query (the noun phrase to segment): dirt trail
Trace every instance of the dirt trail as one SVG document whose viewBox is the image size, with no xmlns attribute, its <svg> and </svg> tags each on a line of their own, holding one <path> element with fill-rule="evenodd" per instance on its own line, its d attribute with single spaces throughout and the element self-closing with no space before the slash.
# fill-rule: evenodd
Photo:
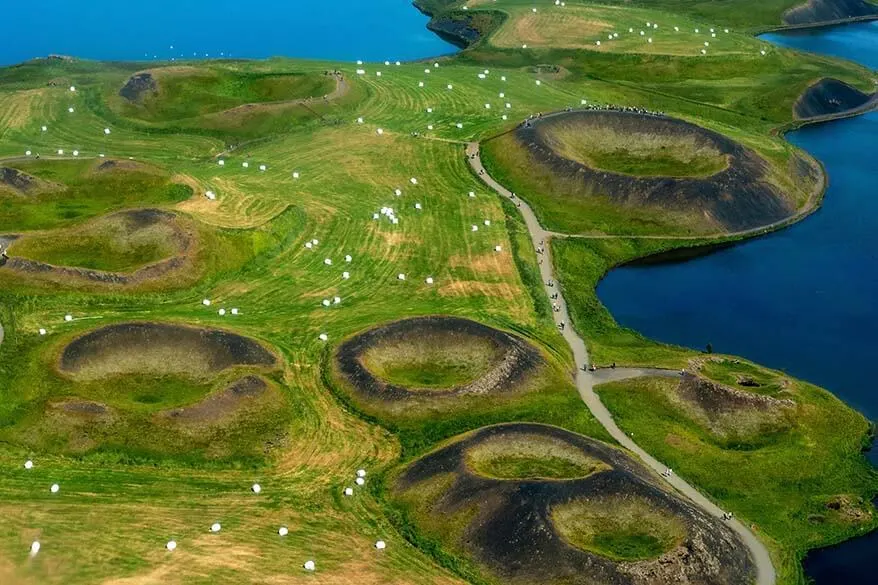
<svg viewBox="0 0 878 585">
<path fill-rule="evenodd" d="M 611 374 L 606 374 L 607 370 L 588 371 L 589 357 L 585 342 L 571 326 L 566 326 L 561 333 L 572 350 L 577 368 L 576 383 L 581 397 L 593 415 L 619 444 L 638 456 L 643 463 L 658 473 L 662 473 L 668 468 L 640 447 L 618 427 L 610 412 L 603 404 L 594 390 L 595 386 L 609 380 L 607 376 L 619 379 L 655 373 L 651 370 L 620 368 L 611 369 Z M 775 585 L 776 574 L 768 551 L 750 529 L 736 519 L 726 522 L 740 537 L 749 550 L 757 569 L 757 585 Z M 525 201 L 515 198 L 516 202 L 528 228 L 534 248 L 545 246 L 544 262 L 539 266 L 543 282 L 557 282 L 551 257 L 550 238 L 559 235 L 543 229 L 532 210 Z M 680 493 L 687 497 L 707 514 L 722 519 L 724 511 L 703 495 L 694 487 L 674 474 L 665 480 Z M 512 198 L 513 194 L 490 176 L 482 165 L 478 143 L 468 143 L 466 150 L 467 159 L 472 168 L 485 184 L 504 197 Z M 558 287 L 545 285 L 545 294 L 558 293 L 558 298 L 555 302 L 560 306 L 560 311 L 553 313 L 556 323 L 571 324 L 567 304 Z"/>
</svg>

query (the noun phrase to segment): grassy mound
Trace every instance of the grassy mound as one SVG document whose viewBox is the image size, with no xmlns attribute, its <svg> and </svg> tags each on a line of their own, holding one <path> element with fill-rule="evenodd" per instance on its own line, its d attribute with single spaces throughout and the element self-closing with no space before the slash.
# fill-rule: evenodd
<svg viewBox="0 0 878 585">
<path fill-rule="evenodd" d="M 392 493 L 410 523 L 420 532 L 475 564 L 487 582 L 592 585 L 603 583 L 670 584 L 674 583 L 737 584 L 751 583 L 754 567 L 743 545 L 729 528 L 657 485 L 655 476 L 617 449 L 558 428 L 526 423 L 498 425 L 481 429 L 447 443 L 404 468 L 393 482 Z M 486 465 L 501 472 L 500 477 L 474 470 Z M 507 455 L 514 457 L 512 467 L 501 460 Z M 577 468 L 575 477 L 567 477 L 573 466 Z"/>
<path fill-rule="evenodd" d="M 155 210 L 139 210 L 119 213 L 97 219 L 77 227 L 30 235 L 17 239 L 9 249 L 9 254 L 57 266 L 69 266 L 109 272 L 131 272 L 141 267 L 172 256 L 186 246 L 186 239 L 174 222 L 175 215 Z"/>
<path fill-rule="evenodd" d="M 60 392 L 28 404 L 19 419 L 0 433 L 5 440 L 35 452 L 80 455 L 111 453 L 132 460 L 174 459 L 193 462 L 219 460 L 259 461 L 265 457 L 267 443 L 282 444 L 284 437 L 284 425 L 289 419 L 288 407 L 276 384 L 260 376 L 250 375 L 235 381 L 198 382 L 175 376 L 151 377 L 139 376 L 123 376 L 112 378 L 112 387 L 105 381 L 56 386 Z"/>
<path fill-rule="evenodd" d="M 609 469 L 604 463 L 585 454 L 568 443 L 544 435 L 536 434 L 506 437 L 502 440 L 496 438 L 486 440 L 466 451 L 466 463 L 472 471 L 484 476 L 499 479 L 519 480 L 528 479 L 557 480 L 581 478 L 596 472 Z"/>
<path fill-rule="evenodd" d="M 119 92 L 119 99 L 110 102 L 120 115 L 148 122 L 167 122 L 197 117 L 234 108 L 245 104 L 290 101 L 323 96 L 336 90 L 335 78 L 317 73 L 245 73 L 229 69 L 197 67 L 167 67 L 139 73 L 129 79 Z"/>
<path fill-rule="evenodd" d="M 148 323 L 137 323 L 108 326 L 79 337 L 57 350 L 61 355 L 56 367 L 29 369 L 23 372 L 39 390 L 20 397 L 15 411 L 6 414 L 0 438 L 38 453 L 82 455 L 102 453 L 135 460 L 176 459 L 194 462 L 209 460 L 262 461 L 270 444 L 282 445 L 290 412 L 276 379 L 277 360 L 266 348 L 250 339 L 221 331 Z M 34 361 L 46 365 L 54 356 L 51 347 Z"/>
<path fill-rule="evenodd" d="M 751 364 L 740 365 L 729 362 L 706 362 L 700 374 L 710 373 L 731 386 L 726 392 L 700 400 L 681 389 L 682 382 L 668 379 L 649 378 L 599 385 L 599 394 L 625 432 L 633 433 L 642 447 L 674 469 L 676 473 L 704 489 L 726 508 L 756 527 L 771 541 L 783 543 L 786 551 L 802 551 L 846 538 L 874 526 L 873 510 L 867 502 L 874 492 L 875 471 L 860 452 L 869 428 L 867 420 L 824 391 Z M 838 514 L 829 505 L 844 493 L 861 502 L 854 514 Z M 797 558 L 792 552 L 778 553 L 776 563 L 780 575 L 798 573 Z M 744 392 L 751 394 L 746 409 L 737 397 Z"/>
<path fill-rule="evenodd" d="M 5 191 L 7 195 L 11 194 L 16 195 L 30 196 L 43 192 L 61 189 L 61 187 L 28 174 L 18 169 L 6 167 L 0 167 L 0 195 Z"/>
<path fill-rule="evenodd" d="M 6 195 L 0 189 L 0 231 L 23 231 L 55 228 L 86 220 L 125 207 L 168 204 L 184 201 L 192 196 L 192 188 L 172 182 L 169 175 L 152 166 L 123 164 L 107 166 L 110 161 L 97 162 L 92 160 L 37 160 L 14 163 L 13 168 L 43 180 L 63 186 L 57 189 L 40 190 L 25 198 Z"/>
<path fill-rule="evenodd" d="M 61 372 L 79 380 L 92 380 L 128 374 L 166 375 L 173 374 L 199 378 L 236 366 L 276 366 L 277 358 L 255 341 L 238 335 L 218 330 L 199 329 L 175 325 L 152 323 L 130 323 L 104 327 L 76 339 L 66 346 L 61 355 L 59 367 Z"/>
<path fill-rule="evenodd" d="M 598 498 L 577 500 L 556 506 L 552 511 L 552 520 L 562 537 L 569 543 L 586 551 L 619 561 L 633 561 L 653 559 L 672 550 L 682 543 L 686 535 L 685 525 L 677 518 L 663 510 L 657 509 L 646 500 L 639 498 Z"/>
<path fill-rule="evenodd" d="M 790 398 L 778 399 L 719 384 L 700 376 L 685 374 L 668 398 L 681 409 L 711 432 L 719 443 L 729 448 L 742 450 L 755 449 L 775 441 L 778 434 L 785 432 L 794 424 L 796 402 Z"/>
</svg>

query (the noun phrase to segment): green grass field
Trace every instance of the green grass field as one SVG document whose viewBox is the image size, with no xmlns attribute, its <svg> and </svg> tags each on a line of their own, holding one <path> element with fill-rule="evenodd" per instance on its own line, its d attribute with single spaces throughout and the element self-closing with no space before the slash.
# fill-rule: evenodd
<svg viewBox="0 0 878 585">
<path fill-rule="evenodd" d="M 289 101 L 311 98 L 319 98 L 336 90 L 334 79 L 317 73 L 299 74 L 274 74 L 242 73 L 227 69 L 211 69 L 203 67 L 182 67 L 178 68 L 161 68 L 153 72 L 157 89 L 146 93 L 139 100 L 129 100 L 122 96 L 111 97 L 110 102 L 119 115 L 140 119 L 149 122 L 164 122 L 197 117 L 230 109 L 246 104 Z"/>
<path fill-rule="evenodd" d="M 654 559 L 671 550 L 682 541 L 686 533 L 685 526 L 673 515 L 654 509 L 648 502 L 632 498 L 597 498 L 588 501 L 574 502 L 555 507 L 552 512 L 554 520 L 565 540 L 576 547 L 613 560 L 632 561 Z"/>
<path fill-rule="evenodd" d="M 0 266 L 0 468 L 0 582 L 29 584 L 286 582 L 432 584 L 485 583 L 482 572 L 432 540 L 388 498 L 386 485 L 397 469 L 457 435 L 492 423 L 538 421 L 609 441 L 575 391 L 570 350 L 553 325 L 529 238 L 515 207 L 490 192 L 468 169 L 462 146 L 510 130 L 528 115 L 592 103 L 622 104 L 661 110 L 728 135 L 784 170 L 796 150 L 774 134 L 791 120 L 794 100 L 815 79 L 831 75 L 862 89 L 871 87 L 873 74 L 849 63 L 773 48 L 760 56 L 761 43 L 741 32 L 780 13 L 780 3 L 752 4 L 754 12 L 717 6 L 600 7 L 568 2 L 578 19 L 595 10 L 617 30 L 628 21 L 707 23 L 725 16 L 733 30 L 705 56 L 688 54 L 696 33 L 646 50 L 633 38 L 601 50 L 570 46 L 580 21 L 538 22 L 524 32 L 541 38 L 525 51 L 514 27 L 457 56 L 399 65 L 339 63 L 282 59 L 162 64 L 154 68 L 161 89 L 141 106 L 120 103 L 118 93 L 139 64 L 44 60 L 0 69 L 0 164 L 40 179 L 34 194 L 0 186 L 0 234 L 20 235 L 9 254 L 62 266 L 125 272 L 174 256 L 165 230 L 129 233 L 112 220 L 118 212 L 152 207 L 175 213 L 196 244 L 177 272 L 128 286 L 15 273 Z M 799 427 L 752 456 L 723 449 L 660 399 L 649 379 L 603 388 L 602 398 L 642 445 L 768 536 L 784 585 L 803 582 L 797 562 L 806 549 L 848 537 L 869 525 L 824 510 L 826 498 L 839 494 L 868 498 L 878 487 L 859 452 L 866 429 L 862 417 L 824 392 L 796 381 L 808 414 Z M 461 316 L 516 334 L 538 348 L 546 364 L 521 392 L 408 408 L 387 408 L 354 398 L 334 375 L 332 349 L 356 333 L 394 319 L 435 314 Z M 280 357 L 278 369 L 266 372 L 235 368 L 207 378 L 173 370 L 187 355 L 150 359 L 150 368 L 79 380 L 58 373 L 57 360 L 65 342 L 100 326 L 129 321 L 161 321 L 228 330 L 259 341 Z M 681 245 L 679 240 L 554 241 L 555 261 L 575 323 L 597 362 L 685 367 L 695 351 L 658 345 L 617 326 L 593 293 L 600 276 L 620 262 Z M 426 347 L 393 350 L 371 364 L 389 380 L 435 388 L 461 383 L 484 371 L 485 360 Z M 646 558 L 664 550 L 675 534 L 638 530 L 649 511 L 631 511 L 631 522 L 603 530 L 609 518 L 574 515 L 572 527 L 599 526 L 606 535 L 581 541 L 613 558 Z M 590 473 L 592 466 L 548 445 L 543 452 L 484 458 L 480 469 L 494 477 L 565 477 Z M 750 375 L 768 395 L 777 381 L 758 367 L 715 365 L 708 373 L 721 382 Z M 629 234 L 671 225 L 673 218 L 636 217 L 619 224 L 608 211 L 600 230 Z M 226 388 L 244 374 L 260 375 L 268 390 L 226 406 Z M 640 151 L 624 162 L 630 172 L 665 172 L 679 162 Z M 323 71 L 341 70 L 348 89 L 324 102 L 335 86 Z M 526 6 L 512 0 L 495 4 L 512 14 Z M 683 449 L 665 441 L 669 433 L 684 436 Z M 364 487 L 353 483 L 360 468 L 368 471 Z M 301 569 L 309 558 L 317 563 L 316 575 Z M 27 554 L 33 540 L 43 544 L 38 556 Z M 729 464 L 748 470 L 729 479 Z M 398 224 L 379 212 L 392 206 Z M 164 550 L 169 539 L 179 542 L 175 553 Z M 99 170 L 108 159 L 126 164 Z M 492 166 L 501 183 L 511 178 Z"/>
</svg>

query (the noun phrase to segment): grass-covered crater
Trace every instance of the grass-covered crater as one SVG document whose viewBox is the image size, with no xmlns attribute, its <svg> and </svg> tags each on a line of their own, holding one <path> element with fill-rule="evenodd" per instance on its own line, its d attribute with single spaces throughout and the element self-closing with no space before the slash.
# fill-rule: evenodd
<svg viewBox="0 0 878 585">
<path fill-rule="evenodd" d="M 605 123 L 596 116 L 583 119 L 561 121 L 544 135 L 547 144 L 561 156 L 594 169 L 635 176 L 654 177 L 709 177 L 728 167 L 728 157 L 720 151 L 714 143 L 700 134 L 684 134 L 676 135 L 651 132 L 648 126 L 631 129 L 616 127 Z"/>
<path fill-rule="evenodd" d="M 17 239 L 9 249 L 9 255 L 27 260 L 56 267 L 65 266 L 105 272 L 131 273 L 138 269 L 186 252 L 191 244 L 191 236 L 179 225 L 176 214 L 154 209 L 143 209 L 121 212 L 98 218 L 76 227 L 27 234 Z"/>
<path fill-rule="evenodd" d="M 569 443 L 549 436 L 535 434 L 518 436 L 496 437 L 484 440 L 466 451 L 466 464 L 472 472 L 489 478 L 511 480 L 537 479 L 542 480 L 563 480 L 581 478 L 610 468 L 605 463 L 586 454 Z"/>
<path fill-rule="evenodd" d="M 680 119 L 628 111 L 584 110 L 556 113 L 529 120 L 510 132 L 483 143 L 483 161 L 496 179 L 529 201 L 546 227 L 568 233 L 583 232 L 617 233 L 622 225 L 628 234 L 699 234 L 743 231 L 779 222 L 792 216 L 801 202 L 812 199 L 822 184 L 820 168 L 796 154 L 785 166 L 775 163 L 731 138 Z"/>
<path fill-rule="evenodd" d="M 205 377 L 235 366 L 253 366 L 272 367 L 277 364 L 276 356 L 256 341 L 230 332 L 159 323 L 136 322 L 103 327 L 79 337 L 66 346 L 60 356 L 59 370 L 64 374 L 78 380 L 89 380 L 129 374 L 164 375 L 183 375 L 195 378 Z"/>
<path fill-rule="evenodd" d="M 435 398 L 440 397 L 510 392 L 543 363 L 538 350 L 518 337 L 470 320 L 452 317 L 431 316 L 400 320 L 365 331 L 344 342 L 336 351 L 336 367 L 345 384 L 362 397 L 380 401 L 401 401 L 423 396 Z"/>
<path fill-rule="evenodd" d="M 246 104 L 266 103 L 319 98 L 336 90 L 336 81 L 334 77 L 315 72 L 265 73 L 243 71 L 222 67 L 173 66 L 147 70 L 132 75 L 118 91 L 118 96 L 110 101 L 114 110 L 121 115 L 147 122 L 166 122 L 197 117 L 234 108 Z"/>
<path fill-rule="evenodd" d="M 402 469 L 392 483 L 392 496 L 419 531 L 475 564 L 488 582 L 587 585 L 626 583 L 645 585 L 687 583 L 748 585 L 754 578 L 754 566 L 745 547 L 728 527 L 664 489 L 653 474 L 616 448 L 556 427 L 522 423 L 486 427 L 450 441 Z M 499 474 L 483 473 L 484 465 Z"/>
<path fill-rule="evenodd" d="M 657 558 L 671 551 L 681 544 L 686 536 L 686 526 L 681 520 L 666 510 L 657 508 L 644 498 L 616 497 L 596 497 L 570 501 L 552 508 L 552 522 L 565 541 L 578 548 L 616 561 L 639 561 Z"/>
<path fill-rule="evenodd" d="M 423 388 L 430 389 L 452 388 L 470 383 L 487 373 L 503 356 L 503 347 L 490 338 L 471 334 L 465 331 L 460 332 L 437 330 L 426 332 L 416 328 L 379 341 L 364 352 L 361 357 L 362 365 L 383 382 L 413 389 Z"/>
<path fill-rule="evenodd" d="M 165 323 L 134 322 L 106 326 L 72 338 L 63 338 L 48 347 L 37 346 L 34 363 L 44 366 L 20 372 L 17 377 L 31 380 L 37 390 L 27 393 L 0 431 L 1 439 L 39 453 L 50 452 L 74 455 L 109 453 L 128 459 L 235 460 L 262 461 L 272 447 L 283 444 L 290 415 L 279 374 L 279 358 L 260 342 L 231 332 Z"/>
<path fill-rule="evenodd" d="M 58 160 L 23 160 L 7 163 L 9 180 L 21 192 L 0 188 L 0 232 L 17 233 L 66 227 L 125 208 L 173 205 L 191 198 L 193 193 L 190 187 L 174 181 L 172 175 L 159 167 L 127 160 L 101 159 L 73 159 Z"/>
</svg>

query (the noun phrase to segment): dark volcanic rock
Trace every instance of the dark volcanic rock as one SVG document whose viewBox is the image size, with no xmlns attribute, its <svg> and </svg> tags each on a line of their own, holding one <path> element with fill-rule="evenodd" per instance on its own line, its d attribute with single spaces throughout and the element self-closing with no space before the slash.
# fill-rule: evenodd
<svg viewBox="0 0 878 585">
<path fill-rule="evenodd" d="M 755 568 L 746 548 L 729 527 L 658 485 L 653 474 L 619 450 L 595 440 L 555 427 L 522 423 L 500 425 L 483 428 L 411 464 L 398 479 L 394 491 L 404 493 L 419 489 L 420 482 L 450 477 L 450 483 L 428 503 L 429 513 L 441 518 L 463 511 L 473 511 L 460 543 L 465 552 L 496 575 L 504 583 L 562 583 L 574 585 L 748 585 L 754 581 Z M 656 510 L 680 519 L 687 533 L 680 545 L 652 560 L 618 562 L 571 545 L 560 534 L 553 521 L 552 511 L 555 507 L 592 498 L 619 498 L 645 501 Z M 495 479 L 474 473 L 467 464 L 467 451 L 485 441 L 510 442 L 526 440 L 530 436 L 546 437 L 564 442 L 591 458 L 605 463 L 609 468 L 578 479 L 562 480 L 535 480 Z"/>
<path fill-rule="evenodd" d="M 465 48 L 477 42 L 480 38 L 480 33 L 477 29 L 473 28 L 468 20 L 448 17 L 441 17 L 431 20 L 428 24 L 429 29 L 444 39 L 461 48 Z"/>
<path fill-rule="evenodd" d="M 790 9 L 783 15 L 783 23 L 791 25 L 804 25 L 843 20 L 849 18 L 878 15 L 878 7 L 863 0 L 809 0 L 803 4 Z"/>
<path fill-rule="evenodd" d="M 830 78 L 824 78 L 807 88 L 797 101 L 794 107 L 794 112 L 797 118 L 804 119 L 840 113 L 855 109 L 867 103 L 873 97 L 839 80 Z"/>
<path fill-rule="evenodd" d="M 0 167 L 0 185 L 5 185 L 15 190 L 26 194 L 39 186 L 40 181 L 32 176 L 13 168 L 5 167 Z"/>
<path fill-rule="evenodd" d="M 158 88 L 158 84 L 149 72 L 142 72 L 131 76 L 123 87 L 119 90 L 119 95 L 132 102 L 140 102 L 143 96 L 148 92 L 155 92 Z"/>
</svg>

